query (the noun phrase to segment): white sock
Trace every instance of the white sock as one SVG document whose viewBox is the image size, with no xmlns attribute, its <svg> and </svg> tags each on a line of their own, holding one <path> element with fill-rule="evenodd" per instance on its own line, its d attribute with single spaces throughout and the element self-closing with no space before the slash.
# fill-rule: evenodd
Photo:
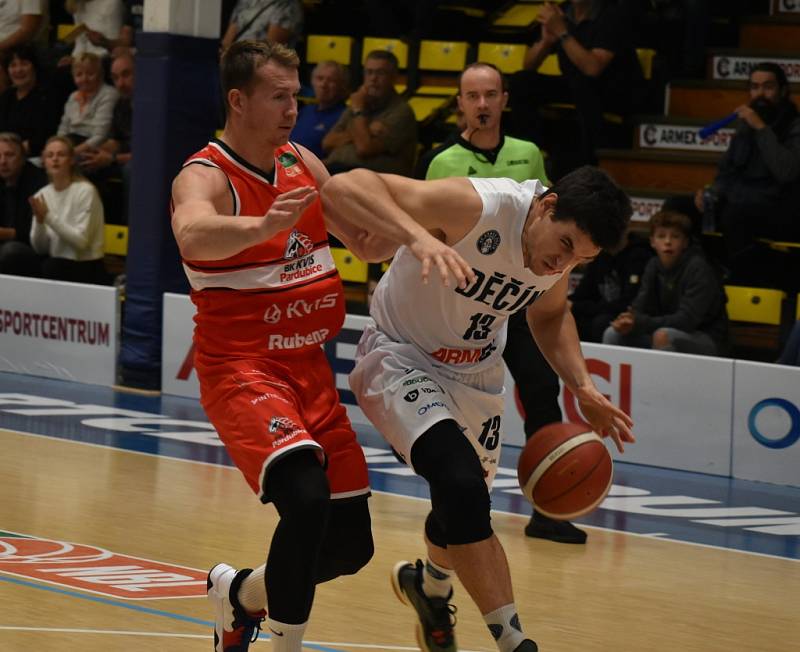
<svg viewBox="0 0 800 652">
<path fill-rule="evenodd" d="M 483 617 L 497 645 L 500 652 L 513 652 L 526 638 L 522 632 L 517 611 L 513 602 L 484 615 Z"/>
<path fill-rule="evenodd" d="M 241 585 L 237 596 L 240 604 L 247 613 L 254 614 L 266 609 L 267 601 L 265 579 L 265 565 L 261 565 L 245 578 Z"/>
<path fill-rule="evenodd" d="M 423 592 L 429 597 L 433 597 L 448 598 L 452 589 L 452 580 L 451 575 L 453 571 L 449 569 L 436 564 L 427 558 L 423 571 L 422 584 Z"/>
<path fill-rule="evenodd" d="M 296 624 L 294 625 L 282 623 L 267 617 L 267 623 L 273 652 L 301 652 L 303 635 L 308 623 Z"/>
</svg>

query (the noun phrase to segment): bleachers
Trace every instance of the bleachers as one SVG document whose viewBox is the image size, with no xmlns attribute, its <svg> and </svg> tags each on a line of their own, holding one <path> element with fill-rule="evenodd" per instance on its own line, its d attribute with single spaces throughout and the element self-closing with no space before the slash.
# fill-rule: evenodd
<svg viewBox="0 0 800 652">
<path fill-rule="evenodd" d="M 726 18 L 731 30 L 738 24 L 740 47 L 710 47 L 707 51 L 707 79 L 668 79 L 664 71 L 664 61 L 655 50 L 639 45 L 637 53 L 644 77 L 654 83 L 661 79 L 668 83 L 664 96 L 663 115 L 638 116 L 631 124 L 629 149 L 598 151 L 599 162 L 631 195 L 637 208 L 637 227 L 645 229 L 646 221 L 670 195 L 692 193 L 714 180 L 718 163 L 733 134 L 733 128 L 722 131 L 706 142 L 692 136 L 701 126 L 731 113 L 734 108 L 749 101 L 747 78 L 749 67 L 756 61 L 768 58 L 784 63 L 793 83 L 793 91 L 800 92 L 800 16 L 776 14 L 772 16 L 750 16 L 736 23 Z M 503 2 L 484 17 L 484 28 L 477 38 L 463 41 L 433 40 L 403 42 L 404 50 L 390 39 L 363 38 L 352 41 L 351 48 L 361 60 L 368 49 L 380 48 L 391 49 L 400 57 L 408 83 L 405 92 L 420 123 L 427 128 L 452 122 L 457 76 L 466 64 L 478 60 L 491 62 L 507 75 L 521 69 L 541 2 Z M 727 290 L 735 345 L 745 344 L 764 353 L 775 348 L 787 318 L 795 319 L 796 297 L 771 288 L 739 288 L 731 285 Z M 365 277 L 366 269 L 347 252 L 338 252 L 337 261 L 350 283 Z M 764 241 L 773 250 L 800 255 L 799 243 Z M 556 56 L 549 56 L 539 72 L 561 75 Z M 568 105 L 554 107 L 556 119 L 570 114 Z M 440 129 L 426 144 L 442 140 Z M 351 66 L 358 62 L 351 57 Z M 628 129 L 627 120 L 621 127 Z"/>
</svg>

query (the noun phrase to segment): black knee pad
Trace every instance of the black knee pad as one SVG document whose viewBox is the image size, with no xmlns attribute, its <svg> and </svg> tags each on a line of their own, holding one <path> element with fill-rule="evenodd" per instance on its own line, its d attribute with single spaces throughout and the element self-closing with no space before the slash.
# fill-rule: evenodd
<svg viewBox="0 0 800 652">
<path fill-rule="evenodd" d="M 445 537 L 448 545 L 458 545 L 478 542 L 489 538 L 493 533 L 490 521 L 490 499 L 488 489 L 481 470 L 480 474 L 476 473 L 447 474 L 435 487 L 431 483 L 431 491 L 433 510 L 436 520 L 444 526 Z"/>
<path fill-rule="evenodd" d="M 411 451 L 413 467 L 429 482 L 432 506 L 431 532 L 425 531 L 433 544 L 441 545 L 443 529 L 445 544 L 454 545 L 473 543 L 487 539 L 492 535 L 490 520 L 490 499 L 482 466 L 475 450 L 454 421 L 447 420 L 437 423 L 416 441 Z"/>
<path fill-rule="evenodd" d="M 425 525 L 425 533 L 428 540 L 435 545 L 442 548 L 447 548 L 447 540 L 444 527 L 436 517 L 432 510 L 426 518 Z"/>
</svg>

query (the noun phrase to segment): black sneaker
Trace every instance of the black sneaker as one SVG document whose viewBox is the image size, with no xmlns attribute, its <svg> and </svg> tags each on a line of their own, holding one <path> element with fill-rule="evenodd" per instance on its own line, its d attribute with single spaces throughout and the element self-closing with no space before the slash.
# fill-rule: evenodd
<svg viewBox="0 0 800 652">
<path fill-rule="evenodd" d="M 520 645 L 515 648 L 514 652 L 538 652 L 538 648 L 537 644 L 533 641 L 529 639 L 525 639 Z"/>
<path fill-rule="evenodd" d="M 548 517 L 535 510 L 528 524 L 525 528 L 525 534 L 530 537 L 545 539 L 560 543 L 579 544 L 585 544 L 587 537 L 587 533 L 567 521 L 559 521 Z"/>
<path fill-rule="evenodd" d="M 393 588 L 398 598 L 402 603 L 412 607 L 418 615 L 417 640 L 420 647 L 424 652 L 457 652 L 454 630 L 456 607 L 448 603 L 452 595 L 452 590 L 447 598 L 432 598 L 425 595 L 422 588 L 423 561 L 417 560 L 415 564 L 405 561 L 398 562 L 393 569 L 391 579 Z"/>
</svg>

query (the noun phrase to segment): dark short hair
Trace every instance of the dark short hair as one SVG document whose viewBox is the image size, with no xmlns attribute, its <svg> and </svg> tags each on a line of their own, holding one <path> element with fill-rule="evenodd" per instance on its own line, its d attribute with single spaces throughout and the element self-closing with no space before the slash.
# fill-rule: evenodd
<svg viewBox="0 0 800 652">
<path fill-rule="evenodd" d="M 594 244 L 603 249 L 612 249 L 618 245 L 626 230 L 632 214 L 632 209 L 629 197 L 611 178 L 606 172 L 589 165 L 580 167 L 560 179 L 543 194 L 555 193 L 557 197 L 554 220 L 559 221 L 574 221 L 579 229 L 588 234 Z"/>
<path fill-rule="evenodd" d="M 370 59 L 386 61 L 391 64 L 396 73 L 399 69 L 399 62 L 395 54 L 387 50 L 372 50 L 366 55 L 365 62 Z"/>
<path fill-rule="evenodd" d="M 41 67 L 39 58 L 35 47 L 29 44 L 21 44 L 8 50 L 3 57 L 3 66 L 7 73 L 10 65 L 14 57 L 23 61 L 30 61 L 38 78 L 41 73 Z"/>
<path fill-rule="evenodd" d="M 650 219 L 649 223 L 651 236 L 654 235 L 657 228 L 669 228 L 679 230 L 686 238 L 691 238 L 692 232 L 692 223 L 690 218 L 686 215 L 680 212 L 671 210 L 662 210 L 655 213 Z"/>
<path fill-rule="evenodd" d="M 462 79 L 465 73 L 470 70 L 480 68 L 488 68 L 497 72 L 501 81 L 501 87 L 503 92 L 507 92 L 507 85 L 506 78 L 497 66 L 491 63 L 478 61 L 470 64 L 464 68 L 464 70 L 459 74 L 458 81 L 458 95 L 461 95 L 461 89 Z"/>
<path fill-rule="evenodd" d="M 778 84 L 781 94 L 789 95 L 789 84 L 787 76 L 783 68 L 774 62 L 760 62 L 751 69 L 749 77 L 751 77 L 753 72 L 763 72 L 770 73 L 774 75 Z"/>
<path fill-rule="evenodd" d="M 259 41 L 244 40 L 234 42 L 223 53 L 220 64 L 220 76 L 222 88 L 225 98 L 226 110 L 228 105 L 227 97 L 230 90 L 237 89 L 248 92 L 252 83 L 257 69 L 271 60 L 280 65 L 290 68 L 298 69 L 300 62 L 299 58 L 295 51 L 282 44 Z"/>
</svg>

